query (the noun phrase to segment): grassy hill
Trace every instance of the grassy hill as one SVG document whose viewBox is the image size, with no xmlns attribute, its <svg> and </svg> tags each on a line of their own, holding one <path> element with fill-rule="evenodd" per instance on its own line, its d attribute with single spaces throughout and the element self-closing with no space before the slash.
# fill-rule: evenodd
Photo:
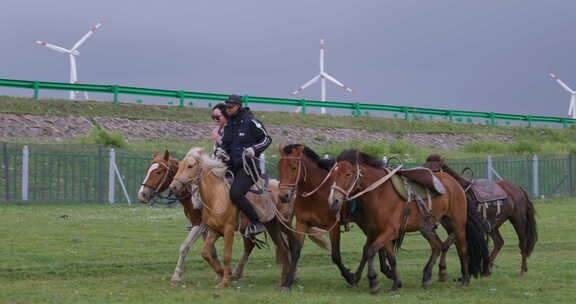
<svg viewBox="0 0 576 304">
<path fill-rule="evenodd" d="M 576 152 L 576 129 L 508 126 L 495 126 L 437 121 L 393 119 L 388 118 L 323 115 L 291 113 L 287 112 L 255 111 L 258 118 L 266 124 L 293 126 L 358 129 L 374 132 L 388 132 L 394 134 L 424 133 L 429 134 L 501 134 L 513 136 L 515 143 L 489 142 L 477 142 L 468 144 L 458 151 L 440 151 L 432 149 L 421 149 L 407 143 L 375 142 L 365 142 L 329 143 L 315 148 L 325 152 L 331 152 L 350 147 L 365 148 L 376 154 L 402 154 L 409 153 L 419 159 L 432 152 L 447 153 L 456 158 L 482 157 L 487 154 L 496 155 L 519 153 L 572 153 Z M 50 99 L 37 100 L 26 98 L 0 96 L 0 113 L 95 117 L 111 117 L 152 120 L 173 120 L 193 122 L 210 122 L 210 109 L 195 107 L 160 106 L 137 104 L 125 104 L 115 105 L 110 102 L 80 101 L 76 102 L 68 100 Z M 190 142 L 166 141 L 153 140 L 155 141 L 129 142 L 127 148 L 147 151 L 164 149 L 181 150 L 189 146 Z M 198 142 L 194 144 L 209 146 L 209 142 Z"/>
</svg>

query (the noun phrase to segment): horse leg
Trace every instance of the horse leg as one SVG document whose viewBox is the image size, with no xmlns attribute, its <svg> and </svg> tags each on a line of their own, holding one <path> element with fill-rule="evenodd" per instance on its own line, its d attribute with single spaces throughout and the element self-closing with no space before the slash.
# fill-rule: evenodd
<svg viewBox="0 0 576 304">
<path fill-rule="evenodd" d="M 202 233 L 202 226 L 194 226 L 184 241 L 181 245 L 179 251 L 179 256 L 177 264 L 175 268 L 174 273 L 171 279 L 172 286 L 175 286 L 182 282 L 182 276 L 184 271 L 183 266 L 184 262 L 189 250 L 192 245 L 198 238 Z"/>
<path fill-rule="evenodd" d="M 525 223 L 522 221 L 517 221 L 513 219 L 515 218 L 510 218 L 510 222 L 511 222 L 518 236 L 519 240 L 519 246 L 521 253 L 522 259 L 522 263 L 520 272 L 519 276 L 522 277 L 526 276 L 527 270 L 528 272 L 527 263 L 527 259 L 528 255 L 525 248 L 529 247 L 528 246 L 528 241 L 526 237 L 525 231 L 526 231 L 525 227 Z"/>
<path fill-rule="evenodd" d="M 489 270 L 489 272 L 485 275 L 490 275 L 494 264 L 494 262 L 497 256 L 504 244 L 504 241 L 498 229 L 497 228 L 493 228 L 489 235 L 493 241 L 493 249 L 490 255 L 489 260 L 490 265 Z"/>
<path fill-rule="evenodd" d="M 216 288 L 223 288 L 227 287 L 230 280 L 230 268 L 232 256 L 232 248 L 234 240 L 235 227 L 231 225 L 225 228 L 224 233 L 224 239 L 225 245 L 224 243 L 223 272 L 222 279 L 218 285 L 216 285 Z"/>
<path fill-rule="evenodd" d="M 379 254 L 380 270 L 388 279 L 392 279 L 392 272 L 386 260 L 387 259 L 386 252 L 384 249 L 380 249 L 378 253 Z"/>
<path fill-rule="evenodd" d="M 392 285 L 388 292 L 396 291 L 402 287 L 402 285 L 399 274 L 397 270 L 397 264 L 395 256 L 394 245 L 393 240 L 397 237 L 393 233 L 389 232 L 382 236 L 382 247 L 381 249 L 387 258 L 390 269 L 390 278 L 392 281 Z"/>
<path fill-rule="evenodd" d="M 440 254 L 442 250 L 443 244 L 437 234 L 433 231 L 429 232 L 429 231 L 420 230 L 422 235 L 429 243 L 431 247 L 432 252 L 423 272 L 422 287 L 427 288 L 431 286 L 432 280 L 432 271 L 437 259 Z"/>
<path fill-rule="evenodd" d="M 454 231 L 455 242 L 460 261 L 461 267 L 461 274 L 462 276 L 460 280 L 463 286 L 467 286 L 469 284 L 470 278 L 469 270 L 468 265 L 468 251 L 466 237 L 466 231 L 464 225 L 462 225 L 459 230 Z"/>
<path fill-rule="evenodd" d="M 332 261 L 336 264 L 341 274 L 349 285 L 353 286 L 358 282 L 354 274 L 350 272 L 350 270 L 344 266 L 341 259 L 340 242 L 340 236 L 341 238 L 339 227 L 334 227 L 330 232 L 331 254 Z"/>
<path fill-rule="evenodd" d="M 221 265 L 219 261 L 213 257 L 212 252 L 214 245 L 215 241 L 221 236 L 217 233 L 212 231 L 213 230 L 209 230 L 201 253 L 202 256 L 214 270 L 219 277 L 223 275 L 223 270 Z"/>
<path fill-rule="evenodd" d="M 298 262 L 303 245 L 305 237 L 303 233 L 307 232 L 309 227 L 306 223 L 297 220 L 296 225 L 296 231 L 299 232 L 294 235 L 294 239 L 290 248 L 290 263 L 286 277 L 286 281 L 285 286 L 286 291 L 290 289 L 293 284 L 295 280 L 296 271 Z"/>
<path fill-rule="evenodd" d="M 393 234 L 391 233 L 381 235 L 375 239 L 368 237 L 364 246 L 363 251 L 362 258 L 355 273 L 355 279 L 354 285 L 356 285 L 360 279 L 364 268 L 366 264 L 369 260 L 373 259 L 374 255 L 382 248 L 385 241 L 387 235 L 391 235 Z M 372 287 L 372 284 L 376 284 L 374 282 L 370 282 L 370 286 Z M 393 238 L 390 236 L 389 239 Z"/>
<path fill-rule="evenodd" d="M 377 279 L 377 273 L 374 267 L 374 255 L 372 255 L 372 256 L 368 258 L 368 272 L 367 277 L 369 281 L 370 293 L 373 294 L 378 294 L 381 289 L 381 285 L 379 281 Z M 380 250 L 377 251 L 380 252 Z"/>
<path fill-rule="evenodd" d="M 282 269 L 281 273 L 280 286 L 282 291 L 289 291 L 290 287 L 287 284 L 287 278 L 289 266 L 290 265 L 289 246 L 286 242 L 283 236 L 282 230 L 278 219 L 274 219 L 271 223 L 266 224 L 267 230 L 272 240 L 276 246 L 276 257 L 277 263 L 279 263 Z"/>
<path fill-rule="evenodd" d="M 252 251 L 255 246 L 255 245 L 250 239 L 243 237 L 244 248 L 244 252 L 241 258 L 238 262 L 234 269 L 233 269 L 231 277 L 231 280 L 238 280 L 242 278 L 243 276 L 244 266 L 245 266 Z"/>
<path fill-rule="evenodd" d="M 448 277 L 447 270 L 447 266 L 446 257 L 450 247 L 454 244 L 455 241 L 454 236 L 451 232 L 447 238 L 442 244 L 442 248 L 441 253 L 439 265 L 439 281 L 442 282 L 447 281 Z"/>
</svg>

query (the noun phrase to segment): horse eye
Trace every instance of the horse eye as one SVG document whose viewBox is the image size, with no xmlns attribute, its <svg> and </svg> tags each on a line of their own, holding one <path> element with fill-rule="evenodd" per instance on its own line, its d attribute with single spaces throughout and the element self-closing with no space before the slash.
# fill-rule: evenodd
<svg viewBox="0 0 576 304">
<path fill-rule="evenodd" d="M 347 173 L 346 176 L 349 177 L 353 175 L 351 173 Z"/>
<path fill-rule="evenodd" d="M 156 175 L 160 175 L 162 173 L 158 171 L 157 170 Z"/>
<path fill-rule="evenodd" d="M 188 167 L 186 168 L 191 169 L 192 167 L 192 165 L 188 165 Z"/>
<path fill-rule="evenodd" d="M 294 167 L 290 169 L 293 171 L 296 171 L 297 168 Z"/>
</svg>

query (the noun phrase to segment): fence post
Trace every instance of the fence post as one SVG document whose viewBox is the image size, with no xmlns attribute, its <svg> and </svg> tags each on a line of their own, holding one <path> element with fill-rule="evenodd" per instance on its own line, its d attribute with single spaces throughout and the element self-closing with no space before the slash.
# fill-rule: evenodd
<svg viewBox="0 0 576 304">
<path fill-rule="evenodd" d="M 266 161 L 265 153 L 262 153 L 259 158 L 260 168 L 261 174 L 266 174 L 266 165 L 265 161 Z"/>
<path fill-rule="evenodd" d="M 569 188 L 569 193 L 572 194 L 573 194 L 574 191 L 573 186 L 573 153 L 569 153 L 568 156 L 568 170 Z"/>
<path fill-rule="evenodd" d="M 110 156 L 109 163 L 109 180 L 108 184 L 109 184 L 108 194 L 109 200 L 108 200 L 110 204 L 114 204 L 115 202 L 115 172 L 114 168 L 115 164 L 115 150 L 112 148 L 110 148 L 109 155 Z"/>
<path fill-rule="evenodd" d="M 116 85 L 114 86 L 113 86 L 114 102 L 112 103 L 117 104 L 119 103 L 118 96 L 118 86 Z"/>
<path fill-rule="evenodd" d="M 183 108 L 184 106 L 184 93 L 181 89 L 178 93 L 179 97 L 179 107 Z"/>
<path fill-rule="evenodd" d="M 2 144 L 3 148 L 2 147 L 3 157 L 4 176 L 5 178 L 5 198 L 7 202 L 10 201 L 10 188 L 9 167 L 9 163 L 7 147 L 7 143 L 3 142 Z"/>
<path fill-rule="evenodd" d="M 532 184 L 533 194 L 535 198 L 539 198 L 539 162 L 538 157 L 537 155 L 533 155 L 532 162 L 532 173 L 533 177 Z"/>
<path fill-rule="evenodd" d="M 22 152 L 23 153 L 22 160 L 22 200 L 26 202 L 29 198 L 29 149 L 27 145 L 25 145 Z"/>
<path fill-rule="evenodd" d="M 103 155 L 102 146 L 98 145 L 98 162 L 97 183 L 97 197 L 98 203 L 103 203 L 104 201 L 104 159 Z"/>
<path fill-rule="evenodd" d="M 306 101 L 305 99 L 301 99 L 300 104 L 301 102 L 301 113 L 305 115 L 306 113 Z"/>
<path fill-rule="evenodd" d="M 486 178 L 489 180 L 493 180 L 492 173 L 493 169 L 492 164 L 492 158 L 491 156 L 487 156 L 486 161 Z"/>
<path fill-rule="evenodd" d="M 38 100 L 39 96 L 39 85 L 38 81 L 34 81 L 33 87 L 34 91 L 34 99 L 37 100 Z"/>
</svg>

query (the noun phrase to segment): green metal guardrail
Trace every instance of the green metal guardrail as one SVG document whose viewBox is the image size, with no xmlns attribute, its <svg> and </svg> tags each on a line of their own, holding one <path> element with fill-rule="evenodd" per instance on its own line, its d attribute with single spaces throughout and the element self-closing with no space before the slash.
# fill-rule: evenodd
<svg viewBox="0 0 576 304">
<path fill-rule="evenodd" d="M 402 113 L 407 121 L 411 115 L 431 115 L 442 116 L 451 122 L 457 117 L 480 118 L 485 119 L 491 124 L 495 124 L 496 120 L 518 121 L 527 122 L 529 128 L 535 122 L 553 123 L 560 124 L 565 128 L 576 123 L 576 119 L 540 116 L 507 114 L 499 113 L 431 109 L 427 108 L 371 104 L 352 102 L 319 101 L 313 100 L 259 97 L 244 95 L 243 99 L 245 104 L 259 104 L 289 106 L 302 106 L 302 113 L 306 113 L 306 107 L 320 107 L 352 110 L 354 116 L 359 116 L 362 111 L 376 111 Z M 119 104 L 119 94 L 151 96 L 173 98 L 177 98 L 183 108 L 185 99 L 193 99 L 215 101 L 224 101 L 229 95 L 223 94 L 205 93 L 177 90 L 167 90 L 109 85 L 77 84 L 4 79 L 0 79 L 0 86 L 30 89 L 34 90 L 34 98 L 38 99 L 40 90 L 56 90 L 107 93 L 113 94 L 114 103 Z"/>
</svg>

